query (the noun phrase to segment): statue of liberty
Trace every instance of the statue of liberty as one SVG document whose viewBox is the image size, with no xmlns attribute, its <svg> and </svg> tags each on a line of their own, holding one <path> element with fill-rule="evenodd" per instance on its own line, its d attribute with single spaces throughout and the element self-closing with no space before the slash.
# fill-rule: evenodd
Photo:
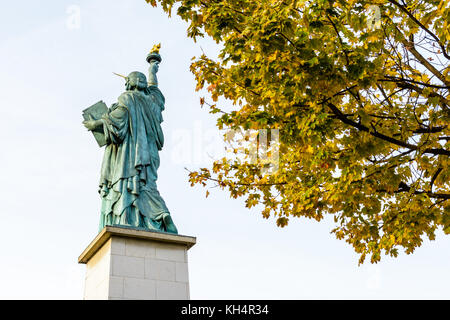
<svg viewBox="0 0 450 320">
<path fill-rule="evenodd" d="M 171 218 L 170 213 L 164 201 L 157 190 L 157 170 L 160 164 L 159 153 L 163 146 L 164 138 L 161 125 L 165 99 L 158 87 L 156 75 L 161 61 L 159 50 L 160 45 L 156 45 L 146 58 L 150 65 L 148 83 L 145 74 L 136 71 L 131 73 L 126 77 L 125 92 L 120 95 L 117 102 L 108 109 L 105 107 L 104 113 L 98 120 L 91 116 L 82 123 L 88 130 L 99 132 L 106 145 L 102 164 L 99 191 L 102 201 L 99 231 L 108 225 L 116 225 L 143 228 L 148 230 L 168 232 L 178 234 L 177 230 Z"/>
</svg>

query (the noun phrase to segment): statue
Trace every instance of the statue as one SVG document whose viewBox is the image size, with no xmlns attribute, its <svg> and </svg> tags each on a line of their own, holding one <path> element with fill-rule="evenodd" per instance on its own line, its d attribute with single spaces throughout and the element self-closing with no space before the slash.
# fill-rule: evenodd
<svg viewBox="0 0 450 320">
<path fill-rule="evenodd" d="M 156 45 L 150 52 L 147 57 L 149 64 L 149 82 L 143 73 L 135 71 L 130 73 L 126 78 L 126 91 L 119 96 L 118 102 L 113 104 L 110 109 L 105 108 L 104 112 L 97 120 L 94 115 L 88 114 L 88 119 L 83 122 L 84 126 L 95 134 L 99 145 L 106 144 L 102 165 L 99 190 L 102 202 L 99 232 L 105 225 L 119 225 L 178 234 L 177 229 L 172 221 L 170 213 L 164 201 L 157 190 L 157 170 L 160 164 L 159 153 L 163 146 L 164 139 L 161 127 L 162 117 L 161 113 L 164 109 L 165 98 L 159 89 L 156 75 L 161 59 L 159 52 L 160 45 Z M 94 106 L 84 111 L 89 113 Z M 98 138 L 104 139 L 102 144 Z"/>
</svg>

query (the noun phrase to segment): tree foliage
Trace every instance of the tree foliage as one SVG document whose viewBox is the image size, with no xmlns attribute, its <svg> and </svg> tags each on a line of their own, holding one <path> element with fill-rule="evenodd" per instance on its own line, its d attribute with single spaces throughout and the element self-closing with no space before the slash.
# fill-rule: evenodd
<svg viewBox="0 0 450 320">
<path fill-rule="evenodd" d="M 155 6 L 160 5 L 169 15 L 175 7 L 178 15 L 189 23 L 188 36 L 193 38 L 209 36 L 222 46 L 218 62 L 203 55 L 195 59 L 191 67 L 197 82 L 197 90 L 207 88 L 213 101 L 210 105 L 212 113 L 218 113 L 218 128 L 266 129 L 271 128 L 280 129 L 279 169 L 271 174 L 262 174 L 258 164 L 223 159 L 215 161 L 210 169 L 204 168 L 190 174 L 190 183 L 215 184 L 228 191 L 232 197 L 245 197 L 247 208 L 262 204 L 262 217 L 274 216 L 280 227 L 286 226 L 291 217 L 306 217 L 320 221 L 326 215 L 333 215 L 336 226 L 332 231 L 338 239 L 345 239 L 360 255 L 360 264 L 368 256 L 376 263 L 382 253 L 397 257 L 399 248 L 411 254 L 427 236 L 432 241 L 438 228 L 450 233 L 449 177 L 450 133 L 449 127 L 450 105 L 448 91 L 450 84 L 450 6 L 448 1 L 430 0 L 314 0 L 146 0 Z M 218 96 L 233 101 L 236 111 L 226 112 L 217 105 Z"/>
</svg>

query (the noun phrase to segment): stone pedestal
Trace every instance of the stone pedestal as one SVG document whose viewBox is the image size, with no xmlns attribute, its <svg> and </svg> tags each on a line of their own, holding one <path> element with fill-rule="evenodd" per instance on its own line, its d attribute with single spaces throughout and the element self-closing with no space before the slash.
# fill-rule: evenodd
<svg viewBox="0 0 450 320">
<path fill-rule="evenodd" d="M 125 227 L 107 226 L 100 232 L 79 257 L 78 262 L 87 265 L 84 295 L 84 299 L 108 299 L 112 300 L 141 299 L 155 300 L 160 299 L 189 299 L 189 286 L 187 250 L 196 243 L 196 238 L 159 232 L 155 232 Z"/>
</svg>

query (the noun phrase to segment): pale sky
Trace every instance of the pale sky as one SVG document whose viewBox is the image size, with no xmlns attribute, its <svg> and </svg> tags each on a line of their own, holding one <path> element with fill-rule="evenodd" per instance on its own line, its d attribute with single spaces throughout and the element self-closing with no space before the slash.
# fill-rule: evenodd
<svg viewBox="0 0 450 320">
<path fill-rule="evenodd" d="M 85 265 L 77 265 L 77 258 L 97 233 L 100 210 L 100 200 L 97 190 L 103 149 L 98 148 L 92 136 L 82 125 L 81 111 L 99 100 L 112 104 L 124 89 L 123 79 L 113 75 L 112 71 L 124 74 L 137 70 L 147 74 L 146 54 L 155 43 L 161 42 L 162 61 L 158 75 L 161 89 L 166 98 L 163 127 L 166 138 L 165 147 L 161 153 L 158 187 L 181 234 L 197 237 L 197 243 L 189 252 L 191 299 L 450 299 L 450 237 L 439 233 L 435 241 L 427 241 L 412 255 L 401 254 L 396 260 L 385 256 L 379 264 L 358 266 L 358 257 L 350 246 L 330 234 L 333 224 L 331 217 L 319 223 L 305 219 L 291 219 L 286 229 L 277 228 L 273 219 L 263 219 L 258 208 L 246 209 L 242 200 L 232 200 L 224 190 L 210 189 L 210 196 L 205 198 L 205 189 L 199 186 L 190 187 L 185 167 L 194 170 L 208 165 L 221 149 L 215 125 L 215 116 L 200 108 L 199 99 L 203 94 L 195 92 L 195 80 L 189 69 L 191 58 L 204 52 L 213 58 L 219 48 L 209 40 L 194 42 L 186 36 L 186 24 L 175 15 L 170 19 L 160 8 L 153 8 L 143 0 L 97 0 L 83 1 L 48 1 L 3 2 L 0 12 L 0 85 L 2 150 L 0 154 L 1 233 L 0 284 L 0 299 L 83 299 Z"/>
</svg>

